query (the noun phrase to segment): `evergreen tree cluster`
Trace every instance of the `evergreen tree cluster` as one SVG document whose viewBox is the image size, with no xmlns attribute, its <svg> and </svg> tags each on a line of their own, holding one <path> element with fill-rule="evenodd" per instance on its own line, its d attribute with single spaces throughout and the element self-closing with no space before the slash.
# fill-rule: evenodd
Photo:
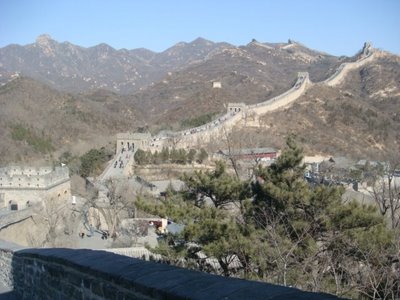
<svg viewBox="0 0 400 300">
<path fill-rule="evenodd" d="M 150 151 L 145 151 L 139 148 L 135 153 L 134 157 L 135 161 L 138 165 L 158 164 L 169 163 L 182 164 L 182 165 L 196 162 L 199 163 L 203 163 L 203 161 L 207 159 L 208 155 L 204 148 L 197 151 L 194 149 L 190 149 L 188 152 L 184 149 L 171 149 L 164 147 L 160 152 L 156 151 L 153 153 Z"/>
<path fill-rule="evenodd" d="M 80 162 L 79 175 L 85 178 L 86 177 L 99 174 L 103 168 L 105 163 L 110 159 L 112 155 L 103 147 L 99 149 L 92 149 L 90 150 L 80 157 Z"/>
<path fill-rule="evenodd" d="M 36 151 L 42 153 L 50 153 L 54 148 L 50 137 L 45 135 L 43 131 L 39 134 L 34 129 L 22 124 L 16 124 L 11 127 L 11 136 L 13 140 L 26 142 L 29 145 Z"/>
<path fill-rule="evenodd" d="M 139 200 L 136 205 L 145 211 L 165 217 L 185 226 L 181 234 L 167 234 L 164 241 L 154 250 L 163 255 L 172 263 L 186 261 L 188 266 L 204 271 L 292 286 L 307 290 L 328 292 L 344 297 L 364 299 L 394 299 L 400 297 L 400 259 L 398 230 L 389 228 L 387 221 L 374 206 L 362 204 L 355 201 L 343 202 L 342 197 L 344 189 L 338 186 L 321 186 L 313 187 L 307 184 L 303 177 L 302 150 L 290 137 L 285 150 L 273 165 L 256 169 L 256 180 L 240 181 L 236 176 L 228 174 L 224 163 L 218 162 L 214 171 L 197 172 L 181 177 L 187 188 L 183 192 L 169 191 L 168 200 L 152 204 Z M 211 266 L 207 258 L 218 260 L 218 266 Z"/>
<path fill-rule="evenodd" d="M 215 115 L 215 113 L 209 113 L 207 114 L 201 115 L 197 117 L 183 120 L 180 125 L 181 125 L 181 128 L 192 128 L 197 127 L 203 125 L 212 121 Z"/>
</svg>

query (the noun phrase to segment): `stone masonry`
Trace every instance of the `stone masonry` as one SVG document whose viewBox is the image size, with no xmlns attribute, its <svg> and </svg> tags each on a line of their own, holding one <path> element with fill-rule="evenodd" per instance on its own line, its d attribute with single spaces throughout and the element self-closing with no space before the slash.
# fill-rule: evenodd
<svg viewBox="0 0 400 300">
<path fill-rule="evenodd" d="M 68 200 L 71 198 L 71 192 L 69 170 L 67 167 L 55 167 L 54 169 L 50 167 L 44 167 L 38 168 L 30 167 L 11 166 L 4 168 L 0 168 L 0 208 L 11 208 L 11 205 L 15 205 L 16 209 L 22 209 L 28 207 L 33 204 L 42 201 L 46 197 L 56 197 Z"/>
<path fill-rule="evenodd" d="M 255 299 L 340 299 L 330 294 L 306 292 L 297 289 L 265 283 L 225 277 L 180 268 L 168 265 L 140 260 L 103 251 L 98 251 L 83 249 L 24 249 L 20 250 L 2 249 L 0 243 L 0 264 L 10 266 L 1 271 L 5 275 L 1 279 L 7 278 L 12 279 L 12 284 L 19 299 L 177 299 Z M 6 283 L 11 284 L 9 279 Z"/>
</svg>

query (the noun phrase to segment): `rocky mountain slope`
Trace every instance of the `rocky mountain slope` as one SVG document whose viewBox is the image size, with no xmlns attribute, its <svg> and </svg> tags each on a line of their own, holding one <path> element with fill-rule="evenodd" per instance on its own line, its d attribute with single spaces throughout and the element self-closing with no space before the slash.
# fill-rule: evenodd
<svg viewBox="0 0 400 300">
<path fill-rule="evenodd" d="M 70 92 L 81 92 L 100 88 L 123 94 L 130 94 L 161 79 L 167 72 L 180 69 L 193 63 L 201 61 L 211 52 L 229 44 L 223 43 L 213 43 L 200 38 L 188 43 L 179 43 L 161 53 L 156 53 L 146 49 L 135 49 L 131 50 L 123 49 L 117 50 L 104 43 L 88 48 L 81 47 L 67 42 L 60 43 L 54 40 L 48 35 L 40 35 L 34 43 L 23 46 L 19 45 L 10 45 L 0 49 L 0 77 L 3 81 L 12 74 L 21 74 L 43 82 L 54 88 Z"/>
<path fill-rule="evenodd" d="M 262 121 L 265 126 L 263 130 L 263 138 L 273 140 L 278 144 L 282 144 L 283 138 L 289 132 L 295 133 L 303 143 L 308 153 L 351 156 L 357 158 L 384 159 L 389 156 L 398 155 L 400 147 L 400 57 L 387 53 L 372 62 L 360 68 L 349 73 L 344 81 L 338 87 L 330 87 L 320 84 L 314 85 L 290 107 L 264 115 Z"/>
<path fill-rule="evenodd" d="M 130 106 L 119 96 L 107 91 L 99 91 L 82 95 L 75 95 L 54 90 L 43 84 L 28 78 L 18 78 L 0 87 L 0 163 L 4 163 L 22 160 L 40 159 L 45 157 L 49 158 L 49 154 L 56 152 L 53 156 L 57 158 L 63 151 L 69 151 L 74 154 L 78 154 L 89 149 L 94 146 L 104 146 L 110 141 L 114 144 L 113 137 L 115 133 L 126 130 L 140 124 L 140 115 L 135 114 L 134 109 Z"/>
<path fill-rule="evenodd" d="M 311 81 L 315 83 L 321 82 L 335 72 L 340 63 L 357 59 L 357 54 L 353 57 L 337 57 L 308 48 L 301 44 L 290 40 L 286 43 L 261 43 L 255 40 L 246 45 L 238 47 L 225 43 L 216 43 L 199 38 L 189 43 L 179 43 L 159 54 L 146 49 L 116 50 L 105 44 L 87 48 L 80 47 L 67 42 L 59 43 L 46 36 L 40 36 L 35 43 L 26 46 L 10 45 L 0 49 L 0 150 L 2 161 L 20 160 L 29 157 L 40 157 L 49 141 L 52 148 L 63 151 L 76 147 L 78 152 L 111 140 L 115 132 L 133 130 L 141 127 L 156 131 L 160 129 L 178 129 L 184 121 L 208 115 L 215 116 L 225 111 L 228 102 L 243 102 L 247 104 L 262 102 L 288 90 L 295 82 L 299 71 L 309 71 Z M 249 138 L 245 146 L 281 146 L 285 136 L 290 132 L 296 133 L 303 142 L 308 152 L 373 157 L 398 150 L 400 106 L 399 102 L 400 70 L 399 55 L 385 54 L 348 75 L 340 85 L 331 87 L 316 83 L 290 107 L 265 115 L 262 119 L 263 127 L 243 129 Z M 222 88 L 213 88 L 213 82 L 219 82 Z M 41 142 L 36 145 L 31 139 Z"/>
<path fill-rule="evenodd" d="M 54 88 L 71 92 L 79 92 L 98 89 L 105 89 L 122 94 L 131 94 L 153 85 L 172 72 L 180 71 L 192 66 L 199 66 L 193 72 L 199 72 L 207 78 L 216 79 L 223 78 L 232 72 L 236 72 L 240 76 L 256 77 L 263 80 L 273 78 L 279 83 L 283 78 L 285 84 L 297 70 L 310 69 L 314 70 L 313 75 L 317 78 L 323 77 L 332 69 L 339 59 L 335 57 L 309 49 L 295 42 L 271 44 L 265 44 L 254 41 L 245 46 L 238 47 L 225 43 L 216 43 L 199 38 L 189 43 L 181 42 L 160 53 L 156 53 L 143 48 L 130 50 L 124 49 L 117 50 L 103 43 L 92 47 L 86 48 L 66 42 L 60 43 L 54 40 L 48 35 L 40 35 L 34 43 L 23 46 L 17 45 L 10 45 L 0 49 L 0 77 L 3 81 L 13 74 L 30 77 L 43 82 Z"/>
<path fill-rule="evenodd" d="M 217 113 L 225 111 L 224 105 L 230 102 L 243 102 L 247 104 L 262 102 L 289 89 L 297 79 L 297 72 L 302 71 L 310 72 L 312 80 L 319 81 L 328 77 L 343 60 L 343 59 L 308 49 L 300 44 L 294 42 L 279 44 L 263 44 L 253 40 L 249 45 L 238 47 L 229 47 L 216 50 L 203 62 L 191 65 L 181 71 L 170 73 L 159 82 L 133 95 L 133 100 L 136 105 L 142 107 L 152 122 L 178 121 L 184 118 L 196 117 L 205 113 Z M 221 82 L 222 89 L 216 89 L 212 87 L 212 82 Z"/>
</svg>

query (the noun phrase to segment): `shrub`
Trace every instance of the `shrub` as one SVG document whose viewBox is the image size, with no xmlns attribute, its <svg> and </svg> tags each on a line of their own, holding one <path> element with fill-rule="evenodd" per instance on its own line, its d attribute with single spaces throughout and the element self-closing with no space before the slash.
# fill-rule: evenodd
<svg viewBox="0 0 400 300">
<path fill-rule="evenodd" d="M 34 130 L 25 126 L 21 124 L 17 124 L 12 126 L 11 127 L 11 136 L 13 140 L 20 141 L 25 141 L 29 145 L 36 151 L 43 153 L 47 153 L 52 151 L 54 149 L 52 145 L 51 138 L 46 136 L 42 131 L 41 135 L 37 134 Z"/>
<path fill-rule="evenodd" d="M 80 157 L 81 164 L 80 168 L 79 173 L 82 177 L 87 177 L 91 175 L 95 175 L 99 173 L 99 171 L 103 168 L 104 164 L 104 163 L 108 161 L 110 157 L 110 154 L 106 152 L 105 148 L 103 147 L 100 149 L 92 149 Z"/>
<path fill-rule="evenodd" d="M 191 128 L 200 126 L 212 121 L 215 114 L 216 113 L 208 113 L 194 118 L 186 119 L 181 122 L 181 127 L 184 128 Z"/>
</svg>

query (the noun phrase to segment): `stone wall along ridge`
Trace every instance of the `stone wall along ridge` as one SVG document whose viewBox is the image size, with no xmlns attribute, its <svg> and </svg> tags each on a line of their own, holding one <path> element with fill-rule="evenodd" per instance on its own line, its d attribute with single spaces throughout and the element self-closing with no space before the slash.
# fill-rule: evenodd
<svg viewBox="0 0 400 300">
<path fill-rule="evenodd" d="M 239 121 L 242 119 L 243 113 L 253 112 L 259 115 L 287 106 L 302 95 L 312 83 L 307 72 L 299 72 L 297 80 L 293 87 L 287 91 L 273 98 L 260 103 L 245 106 L 243 110 L 235 114 L 227 113 L 218 119 L 201 126 L 177 132 L 175 136 L 188 136 L 192 134 L 200 134 L 202 139 L 208 140 L 210 139 L 209 135 L 213 135 L 213 133 L 218 132 L 216 129 L 224 127 L 228 129 L 234 126 Z M 349 71 L 360 67 L 374 59 L 376 51 L 372 49 L 370 45 L 366 44 L 363 50 L 362 57 L 354 62 L 341 64 L 333 75 L 321 83 L 331 86 L 339 84 L 345 77 Z"/>
<path fill-rule="evenodd" d="M 261 115 L 289 105 L 299 98 L 313 83 L 310 81 L 308 72 L 299 72 L 297 80 L 293 87 L 281 94 L 271 99 L 252 105 L 245 105 L 238 111 L 229 111 L 221 116 L 212 121 L 200 126 L 175 132 L 171 132 L 167 134 L 160 134 L 152 138 L 150 144 L 149 149 L 153 151 L 159 150 L 163 147 L 174 147 L 178 146 L 184 148 L 189 148 L 203 143 L 207 143 L 215 139 L 222 137 L 225 132 L 230 130 L 244 119 L 246 118 L 247 114 L 252 114 Z M 377 51 L 371 47 L 370 43 L 365 43 L 360 58 L 354 62 L 344 63 L 339 66 L 334 74 L 324 81 L 318 83 L 330 86 L 334 86 L 340 83 L 345 77 L 349 71 L 357 68 L 371 61 L 377 55 Z"/>
<path fill-rule="evenodd" d="M 348 73 L 350 71 L 358 68 L 373 60 L 378 52 L 370 47 L 367 50 L 368 52 L 355 62 L 349 62 L 343 63 L 339 66 L 334 74 L 322 82 L 324 84 L 330 86 L 335 86 L 341 83 L 344 79 Z"/>
</svg>

